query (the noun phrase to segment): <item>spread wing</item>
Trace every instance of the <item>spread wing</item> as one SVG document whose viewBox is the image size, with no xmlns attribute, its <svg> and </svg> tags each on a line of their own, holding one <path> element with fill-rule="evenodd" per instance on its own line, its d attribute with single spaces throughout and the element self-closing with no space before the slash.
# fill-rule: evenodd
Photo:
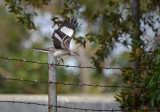
<svg viewBox="0 0 160 112">
<path fill-rule="evenodd" d="M 57 49 L 63 49 L 68 50 L 69 48 L 70 42 L 71 40 L 76 27 L 77 27 L 78 24 L 76 20 L 72 19 L 67 19 L 63 21 L 57 30 L 55 30 L 52 36 L 54 47 Z"/>
</svg>

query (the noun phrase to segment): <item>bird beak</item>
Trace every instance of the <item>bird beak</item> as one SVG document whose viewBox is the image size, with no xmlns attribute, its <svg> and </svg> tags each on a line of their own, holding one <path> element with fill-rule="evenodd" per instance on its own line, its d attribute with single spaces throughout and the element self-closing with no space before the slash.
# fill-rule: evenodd
<svg viewBox="0 0 160 112">
<path fill-rule="evenodd" d="M 74 53 L 75 56 L 79 56 L 79 54 L 75 52 Z"/>
</svg>

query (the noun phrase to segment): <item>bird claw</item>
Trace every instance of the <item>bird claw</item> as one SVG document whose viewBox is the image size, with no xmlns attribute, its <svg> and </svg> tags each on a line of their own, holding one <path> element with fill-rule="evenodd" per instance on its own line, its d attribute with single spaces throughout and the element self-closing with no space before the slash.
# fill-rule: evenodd
<svg viewBox="0 0 160 112">
<path fill-rule="evenodd" d="M 64 64 L 64 60 L 61 58 L 57 58 L 57 59 L 56 63 L 49 64 L 48 66 L 49 68 L 56 65 L 59 65 L 62 60 L 63 65 Z M 59 60 L 58 61 L 58 59 L 59 59 Z"/>
</svg>

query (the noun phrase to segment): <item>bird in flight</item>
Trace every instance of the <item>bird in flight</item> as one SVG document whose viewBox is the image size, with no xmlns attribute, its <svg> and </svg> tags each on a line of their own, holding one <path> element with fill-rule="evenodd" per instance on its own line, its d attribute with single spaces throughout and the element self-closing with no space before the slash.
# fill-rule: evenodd
<svg viewBox="0 0 160 112">
<path fill-rule="evenodd" d="M 76 20 L 74 19 L 65 19 L 59 26 L 56 30 L 55 29 L 52 36 L 53 42 L 53 47 L 49 47 L 48 49 L 35 48 L 35 50 L 42 52 L 47 52 L 48 54 L 48 52 L 52 54 L 55 57 L 59 58 L 66 55 L 71 55 L 75 56 L 79 54 L 69 49 L 70 43 L 73 35 L 78 24 Z"/>
</svg>

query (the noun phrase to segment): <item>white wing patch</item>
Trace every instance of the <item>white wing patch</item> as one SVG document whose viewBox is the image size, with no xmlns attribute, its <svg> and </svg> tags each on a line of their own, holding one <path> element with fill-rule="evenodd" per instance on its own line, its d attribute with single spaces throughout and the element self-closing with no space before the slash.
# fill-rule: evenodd
<svg viewBox="0 0 160 112">
<path fill-rule="evenodd" d="M 67 35 L 62 39 L 61 45 L 63 49 L 65 49 L 64 42 L 63 42 Z"/>
<path fill-rule="evenodd" d="M 63 26 L 60 30 L 64 33 L 70 37 L 72 37 L 72 36 L 74 32 L 74 30 L 64 26 L 64 28 Z"/>
<path fill-rule="evenodd" d="M 55 37 L 61 42 L 62 40 L 57 33 L 55 33 Z"/>
</svg>

